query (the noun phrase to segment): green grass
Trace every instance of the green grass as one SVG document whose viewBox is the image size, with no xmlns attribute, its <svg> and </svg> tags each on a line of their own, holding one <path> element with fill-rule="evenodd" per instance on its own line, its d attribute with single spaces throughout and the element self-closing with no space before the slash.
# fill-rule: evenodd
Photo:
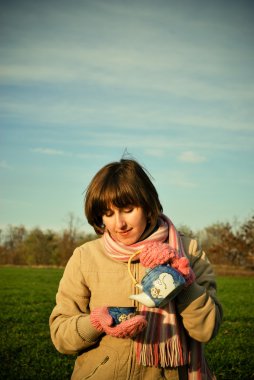
<svg viewBox="0 0 254 380">
<path fill-rule="evenodd" d="M 52 345 L 50 338 L 48 323 L 49 316 L 55 304 L 55 295 L 57 290 L 58 284 L 63 272 L 61 269 L 25 268 L 13 268 L 0 268 L 0 297 L 1 303 L 0 322 L 1 326 L 0 337 L 0 378 L 5 380 L 18 379 L 52 379 L 61 380 L 70 379 L 74 360 L 74 356 L 67 356 L 59 354 Z"/>
<path fill-rule="evenodd" d="M 49 334 L 48 321 L 49 316 L 55 303 L 55 296 L 59 281 L 63 273 L 63 269 L 2 267 L 0 271 L 0 300 L 1 304 L 0 321 L 0 378 L 5 380 L 20 379 L 48 379 L 61 380 L 70 379 L 75 357 L 59 354 L 52 345 Z M 254 277 L 218 277 L 218 293 L 224 309 L 224 320 L 218 336 L 206 346 L 206 352 L 209 363 L 217 375 L 218 380 L 241 379 L 254 379 L 253 340 L 253 321 Z"/>
<path fill-rule="evenodd" d="M 207 357 L 211 366 L 217 375 L 218 380 L 223 379 L 231 380 L 240 379 L 254 379 L 254 336 L 253 332 L 254 324 L 254 277 L 218 277 L 217 281 L 218 285 L 218 296 L 223 306 L 224 315 L 223 322 L 219 333 L 216 338 L 207 344 L 206 349 Z"/>
</svg>

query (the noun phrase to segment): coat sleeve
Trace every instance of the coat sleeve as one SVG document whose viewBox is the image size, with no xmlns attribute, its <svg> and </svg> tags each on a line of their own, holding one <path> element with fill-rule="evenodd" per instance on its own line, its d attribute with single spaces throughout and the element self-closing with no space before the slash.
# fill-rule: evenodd
<svg viewBox="0 0 254 380">
<path fill-rule="evenodd" d="M 100 334 L 90 323 L 89 310 L 90 291 L 81 272 L 81 254 L 79 248 L 77 248 L 67 263 L 62 279 L 61 279 L 56 297 L 56 304 L 50 316 L 49 321 L 50 330 L 52 342 L 59 352 L 67 354 L 74 354 L 81 350 L 94 345 Z"/>
<path fill-rule="evenodd" d="M 196 240 L 183 238 L 182 239 L 185 251 L 190 261 L 191 266 L 195 274 L 196 278 L 195 282 L 181 292 L 176 299 L 177 308 L 181 316 L 185 328 L 192 338 L 200 342 L 207 342 L 217 334 L 223 316 L 222 308 L 216 296 L 216 282 L 212 267 L 204 251 L 201 250 Z"/>
</svg>

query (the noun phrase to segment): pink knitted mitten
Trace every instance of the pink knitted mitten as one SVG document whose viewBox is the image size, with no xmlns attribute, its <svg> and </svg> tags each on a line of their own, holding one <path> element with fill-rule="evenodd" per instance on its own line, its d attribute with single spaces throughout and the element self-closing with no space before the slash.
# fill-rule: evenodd
<svg viewBox="0 0 254 380">
<path fill-rule="evenodd" d="M 144 267 L 153 268 L 159 265 L 166 263 L 175 258 L 176 254 L 175 255 L 175 250 L 168 245 L 168 244 L 160 242 L 151 241 L 151 242 L 146 243 L 140 254 L 140 262 Z"/>
<path fill-rule="evenodd" d="M 178 258 L 173 259 L 171 266 L 178 271 L 183 275 L 186 281 L 185 286 L 187 286 L 191 284 L 191 283 L 195 281 L 195 275 L 190 265 L 190 264 L 189 260 L 185 257 L 181 257 L 181 258 L 178 259 Z"/>
<path fill-rule="evenodd" d="M 92 311 L 90 315 L 90 319 L 92 324 L 98 331 L 103 332 L 114 337 L 121 338 L 132 338 L 143 330 L 147 326 L 147 322 L 144 316 L 138 315 L 113 327 L 111 327 L 113 320 L 108 311 L 106 306 L 101 308 L 97 308 Z"/>
<path fill-rule="evenodd" d="M 91 322 L 94 327 L 100 332 L 104 332 L 104 330 L 103 326 L 111 326 L 113 322 L 113 319 L 109 313 L 107 307 L 102 307 L 100 308 L 96 308 L 91 312 L 90 317 Z"/>
</svg>

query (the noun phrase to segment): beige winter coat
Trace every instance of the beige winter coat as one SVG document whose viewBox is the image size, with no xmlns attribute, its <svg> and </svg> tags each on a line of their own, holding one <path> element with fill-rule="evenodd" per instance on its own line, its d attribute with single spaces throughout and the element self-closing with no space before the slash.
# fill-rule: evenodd
<svg viewBox="0 0 254 380">
<path fill-rule="evenodd" d="M 136 363 L 134 343 L 132 339 L 121 339 L 101 334 L 94 329 L 90 322 L 89 314 L 95 307 L 108 306 L 139 306 L 127 297 L 138 291 L 134 286 L 127 269 L 127 263 L 114 261 L 105 255 L 102 238 L 84 244 L 75 250 L 66 267 L 60 283 L 56 298 L 56 305 L 53 310 L 49 320 L 52 341 L 59 352 L 66 354 L 78 354 L 71 380 L 121 380 L 138 379 L 142 380 L 173 379 L 185 378 L 185 368 L 182 368 L 180 378 L 177 369 L 166 369 L 140 366 Z M 182 237 L 184 248 L 189 257 L 193 269 L 196 275 L 196 281 L 185 290 L 180 293 L 176 300 L 177 308 L 182 318 L 184 326 L 190 336 L 200 342 L 207 342 L 217 333 L 222 317 L 222 309 L 216 298 L 216 287 L 214 275 L 210 264 L 204 252 L 200 251 L 195 240 Z M 132 272 L 139 283 L 145 273 L 145 268 L 138 263 L 132 263 Z"/>
</svg>

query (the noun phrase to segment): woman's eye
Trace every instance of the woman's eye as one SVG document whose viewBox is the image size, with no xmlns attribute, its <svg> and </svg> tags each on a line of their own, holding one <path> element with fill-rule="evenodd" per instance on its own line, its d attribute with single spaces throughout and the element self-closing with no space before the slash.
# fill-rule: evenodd
<svg viewBox="0 0 254 380">
<path fill-rule="evenodd" d="M 109 217 L 113 215 L 113 211 L 111 210 L 107 210 L 104 215 L 107 217 Z"/>
<path fill-rule="evenodd" d="M 133 211 L 133 208 L 125 208 L 124 211 L 125 213 L 129 213 Z"/>
</svg>

